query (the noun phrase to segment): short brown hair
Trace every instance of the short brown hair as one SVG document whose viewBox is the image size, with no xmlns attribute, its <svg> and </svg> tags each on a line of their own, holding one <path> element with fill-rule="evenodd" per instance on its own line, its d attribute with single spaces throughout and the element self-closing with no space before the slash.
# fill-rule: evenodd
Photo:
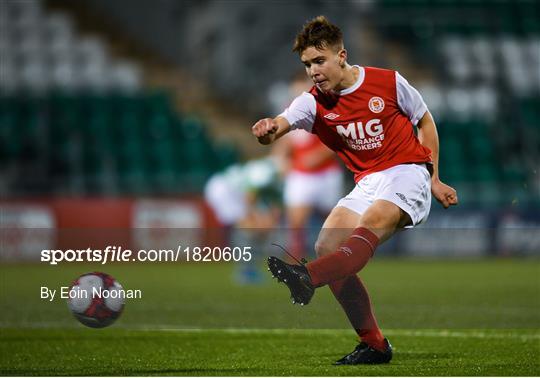
<svg viewBox="0 0 540 378">
<path fill-rule="evenodd" d="M 307 22 L 302 29 L 297 35 L 294 44 L 293 51 L 300 54 L 309 47 L 313 46 L 318 49 L 322 49 L 330 46 L 334 47 L 336 46 L 340 48 L 343 46 L 343 36 L 339 27 L 329 22 L 327 18 L 321 15 Z"/>
</svg>

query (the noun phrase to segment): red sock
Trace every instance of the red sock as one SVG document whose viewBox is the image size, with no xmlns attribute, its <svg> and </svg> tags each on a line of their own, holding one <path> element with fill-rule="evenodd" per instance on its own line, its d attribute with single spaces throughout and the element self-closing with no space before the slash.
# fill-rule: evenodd
<svg viewBox="0 0 540 378">
<path fill-rule="evenodd" d="M 372 256 L 379 242 L 379 238 L 371 231 L 362 227 L 355 229 L 346 243 L 339 248 L 336 252 L 320 257 L 306 265 L 313 284 L 316 287 L 322 286 L 341 279 L 353 274 L 355 274 L 363 268 Z"/>
<path fill-rule="evenodd" d="M 338 301 L 344 310 L 351 324 L 359 336 L 361 340 L 376 349 L 384 350 L 386 346 L 384 341 L 384 337 L 379 327 L 372 311 L 371 303 L 368 292 L 358 276 L 351 275 L 341 280 L 332 282 L 329 286 Z"/>
</svg>

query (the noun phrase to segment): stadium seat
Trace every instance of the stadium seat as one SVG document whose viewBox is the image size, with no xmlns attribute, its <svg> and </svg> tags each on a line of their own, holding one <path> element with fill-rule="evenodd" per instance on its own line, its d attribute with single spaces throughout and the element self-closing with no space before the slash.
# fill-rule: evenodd
<svg viewBox="0 0 540 378">
<path fill-rule="evenodd" d="M 2 98 L 1 102 L 0 119 L 0 154 L 6 162 L 15 160 L 21 149 L 21 145 L 18 126 L 19 124 L 19 115 L 16 108 L 17 104 L 17 100 L 13 98 Z"/>
</svg>

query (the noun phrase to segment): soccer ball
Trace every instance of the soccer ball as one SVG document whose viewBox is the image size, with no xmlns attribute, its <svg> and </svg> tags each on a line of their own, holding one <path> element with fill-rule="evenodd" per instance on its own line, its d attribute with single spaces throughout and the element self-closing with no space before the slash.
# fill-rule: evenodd
<svg viewBox="0 0 540 378">
<path fill-rule="evenodd" d="M 125 298 L 124 291 L 121 285 L 111 276 L 107 274 L 99 272 L 95 272 L 82 275 L 73 282 L 68 293 L 67 303 L 75 318 L 88 327 L 97 328 L 102 328 L 110 325 L 115 322 L 122 312 L 124 306 Z"/>
</svg>

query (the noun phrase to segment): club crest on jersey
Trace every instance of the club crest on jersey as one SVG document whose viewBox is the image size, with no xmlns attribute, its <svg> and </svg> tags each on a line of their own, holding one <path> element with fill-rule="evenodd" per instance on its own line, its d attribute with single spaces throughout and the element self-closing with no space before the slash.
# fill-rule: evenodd
<svg viewBox="0 0 540 378">
<path fill-rule="evenodd" d="M 375 96 L 370 99 L 368 105 L 370 110 L 374 113 L 379 113 L 383 111 L 385 106 L 384 100 L 380 97 Z"/>
</svg>

